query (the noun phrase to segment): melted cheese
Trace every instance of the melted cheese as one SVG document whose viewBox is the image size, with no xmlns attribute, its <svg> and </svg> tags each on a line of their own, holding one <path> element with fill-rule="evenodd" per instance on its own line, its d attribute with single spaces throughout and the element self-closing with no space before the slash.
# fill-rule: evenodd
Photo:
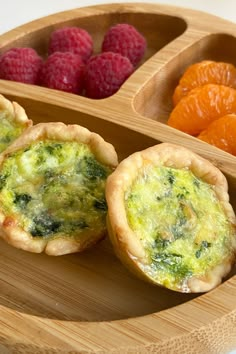
<svg viewBox="0 0 236 354">
<path fill-rule="evenodd" d="M 106 205 L 104 193 L 106 178 L 111 171 L 97 161 L 87 145 L 71 142 L 40 141 L 23 150 L 18 151 L 12 154 L 5 160 L 1 169 L 0 180 L 0 201 L 5 214 L 9 215 L 13 214 L 19 225 L 36 237 L 54 237 L 62 235 L 74 235 L 86 230 L 101 230 L 105 228 Z"/>
<path fill-rule="evenodd" d="M 166 287 L 178 289 L 183 289 L 185 283 L 191 276 L 206 276 L 208 271 L 220 264 L 232 254 L 232 239 L 234 235 L 234 231 L 225 214 L 212 186 L 199 179 L 190 171 L 186 169 L 175 169 L 162 166 L 156 167 L 150 166 L 145 168 L 135 181 L 125 197 L 125 201 L 128 223 L 145 248 L 149 260 L 148 265 L 141 265 L 150 276 Z"/>
</svg>

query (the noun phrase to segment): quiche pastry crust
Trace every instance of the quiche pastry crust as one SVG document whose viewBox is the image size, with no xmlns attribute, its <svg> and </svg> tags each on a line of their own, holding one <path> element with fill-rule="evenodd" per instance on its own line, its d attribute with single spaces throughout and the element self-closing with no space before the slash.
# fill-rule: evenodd
<svg viewBox="0 0 236 354">
<path fill-rule="evenodd" d="M 173 288 L 167 285 L 170 289 L 182 292 L 203 292 L 208 291 L 221 283 L 223 277 L 227 275 L 231 269 L 235 259 L 236 247 L 236 234 L 235 230 L 236 222 L 234 211 L 229 201 L 228 188 L 227 180 L 218 168 L 202 157 L 183 147 L 167 143 L 162 143 L 131 155 L 120 163 L 114 172 L 108 177 L 106 185 L 106 196 L 108 208 L 107 220 L 109 235 L 115 251 L 120 260 L 134 273 L 141 278 L 147 281 L 163 286 L 150 275 L 150 259 L 142 241 L 130 225 L 126 207 L 127 191 L 130 191 L 138 176 L 143 173 L 144 174 L 143 181 L 145 181 L 145 168 L 148 166 L 162 166 L 169 168 L 191 171 L 193 175 L 212 186 L 232 230 L 233 237 L 230 240 L 231 249 L 228 256 L 202 276 L 193 275 L 187 278 L 186 282 L 179 288 Z"/>
<path fill-rule="evenodd" d="M 89 149 L 98 162 L 112 171 L 116 166 L 118 162 L 116 152 L 113 146 L 107 142 L 98 134 L 91 132 L 87 129 L 78 125 L 66 125 L 60 122 L 53 123 L 40 123 L 31 127 L 27 130 L 4 151 L 0 156 L 0 174 L 4 163 L 11 156 L 20 151 L 27 151 L 27 149 L 38 142 L 45 144 L 46 141 L 59 143 L 67 142 L 85 144 Z M 14 212 L 10 213 L 6 213 L 2 205 L 0 203 L 0 236 L 7 242 L 17 248 L 32 252 L 39 253 L 44 252 L 49 255 L 54 255 L 54 256 L 83 251 L 97 242 L 106 235 L 106 225 L 101 229 L 94 227 L 92 230 L 86 227 L 78 234 L 72 234 L 68 237 L 62 231 L 55 237 L 36 237 L 28 230 L 23 227 L 15 216 Z M 29 184 L 26 189 L 30 191 L 32 186 Z M 55 203 L 57 196 L 55 195 Z"/>
</svg>

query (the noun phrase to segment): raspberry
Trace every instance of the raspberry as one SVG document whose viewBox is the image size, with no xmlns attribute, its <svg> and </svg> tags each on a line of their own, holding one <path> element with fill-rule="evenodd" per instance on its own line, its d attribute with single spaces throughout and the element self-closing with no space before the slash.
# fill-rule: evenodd
<svg viewBox="0 0 236 354">
<path fill-rule="evenodd" d="M 76 27 L 65 27 L 60 29 L 59 29 L 52 32 L 49 41 L 49 55 L 56 51 L 63 52 L 71 52 L 80 55 L 85 63 L 92 54 L 93 50 L 93 41 L 90 35 L 86 30 Z"/>
<path fill-rule="evenodd" d="M 129 76 L 130 76 L 134 69 L 132 64 L 127 57 L 124 57 L 118 53 L 107 52 L 96 55 L 89 60 L 85 71 L 85 95 L 90 98 L 98 99 L 108 97 L 117 92 L 120 87 Z"/>
<path fill-rule="evenodd" d="M 42 58 L 40 57 L 34 49 L 30 48 L 11 48 L 11 49 L 2 54 L 0 58 L 0 78 L 2 79 L 15 81 L 24 83 L 33 84 L 37 84 L 38 74 L 43 62 Z"/>
<path fill-rule="evenodd" d="M 40 72 L 39 79 L 39 83 L 43 86 L 67 92 L 74 93 L 81 93 L 83 88 L 83 84 L 84 64 L 80 56 L 69 52 L 56 52 L 51 54 L 44 63 Z"/>
<path fill-rule="evenodd" d="M 128 57 L 131 62 L 135 67 L 141 60 L 145 52 L 146 48 L 146 40 L 132 25 L 126 24 L 117 24 L 109 29 L 107 33 L 105 34 L 104 39 L 102 45 L 102 51 L 105 52 L 109 51 L 119 53 L 124 56 Z"/>
</svg>

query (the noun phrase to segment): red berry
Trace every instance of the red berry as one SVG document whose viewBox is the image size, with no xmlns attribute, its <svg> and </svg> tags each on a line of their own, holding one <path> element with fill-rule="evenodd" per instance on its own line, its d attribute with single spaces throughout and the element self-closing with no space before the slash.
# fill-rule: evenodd
<svg viewBox="0 0 236 354">
<path fill-rule="evenodd" d="M 146 41 L 144 37 L 131 25 L 127 24 L 117 24 L 109 29 L 107 33 L 105 34 L 104 39 L 102 45 L 102 51 L 105 52 L 109 51 L 119 53 L 124 56 L 128 57 L 132 64 L 135 66 L 140 62 L 145 52 L 146 48 Z"/>
<path fill-rule="evenodd" d="M 63 52 L 56 52 L 51 54 L 44 63 L 40 72 L 39 78 L 39 82 L 42 86 L 72 93 L 81 93 L 83 88 L 83 84 L 84 64 L 80 56 L 69 52 L 61 53 Z"/>
<path fill-rule="evenodd" d="M 85 63 L 92 54 L 93 50 L 93 41 L 90 35 L 86 30 L 76 27 L 65 27 L 60 29 L 59 29 L 52 32 L 49 41 L 49 55 L 56 51 L 63 52 L 71 52 L 80 55 Z"/>
<path fill-rule="evenodd" d="M 106 52 L 97 55 L 93 57 L 88 61 L 87 66 L 85 72 L 85 95 L 90 98 L 98 99 L 108 97 L 117 92 L 120 87 L 129 76 L 130 76 L 134 69 L 132 64 L 127 57 L 124 57 L 118 53 Z"/>
<path fill-rule="evenodd" d="M 40 57 L 34 49 L 30 48 L 11 48 L 11 49 L 2 54 L 0 58 L 0 78 L 2 79 L 15 81 L 24 83 L 33 84 L 37 84 L 38 74 L 43 62 L 42 58 Z"/>
</svg>

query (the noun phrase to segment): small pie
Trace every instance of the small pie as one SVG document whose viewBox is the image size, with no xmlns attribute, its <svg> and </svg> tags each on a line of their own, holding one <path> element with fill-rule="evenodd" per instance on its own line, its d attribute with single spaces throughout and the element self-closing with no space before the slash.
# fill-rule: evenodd
<svg viewBox="0 0 236 354">
<path fill-rule="evenodd" d="M 32 126 L 32 122 L 27 116 L 24 109 L 18 103 L 10 101 L 0 94 L 0 153 L 6 149 L 15 139 L 19 137 L 24 130 L 29 127 Z"/>
<path fill-rule="evenodd" d="M 40 123 L 28 129 L 0 155 L 0 236 L 10 244 L 18 248 L 37 253 L 45 251 L 48 255 L 60 255 L 82 251 L 99 241 L 106 233 L 106 220 L 107 206 L 105 198 L 105 185 L 107 177 L 117 165 L 117 155 L 113 146 L 105 141 L 102 137 L 78 125 L 67 125 L 59 123 Z"/>
<path fill-rule="evenodd" d="M 206 292 L 217 286 L 230 271 L 235 260 L 236 246 L 236 220 L 234 212 L 229 200 L 227 180 L 220 170 L 208 161 L 187 149 L 183 147 L 166 143 L 163 143 L 133 154 L 121 162 L 116 169 L 108 178 L 106 186 L 106 196 L 108 207 L 107 223 L 110 237 L 115 250 L 118 256 L 125 265 L 138 276 L 155 284 L 180 292 Z"/>
</svg>

